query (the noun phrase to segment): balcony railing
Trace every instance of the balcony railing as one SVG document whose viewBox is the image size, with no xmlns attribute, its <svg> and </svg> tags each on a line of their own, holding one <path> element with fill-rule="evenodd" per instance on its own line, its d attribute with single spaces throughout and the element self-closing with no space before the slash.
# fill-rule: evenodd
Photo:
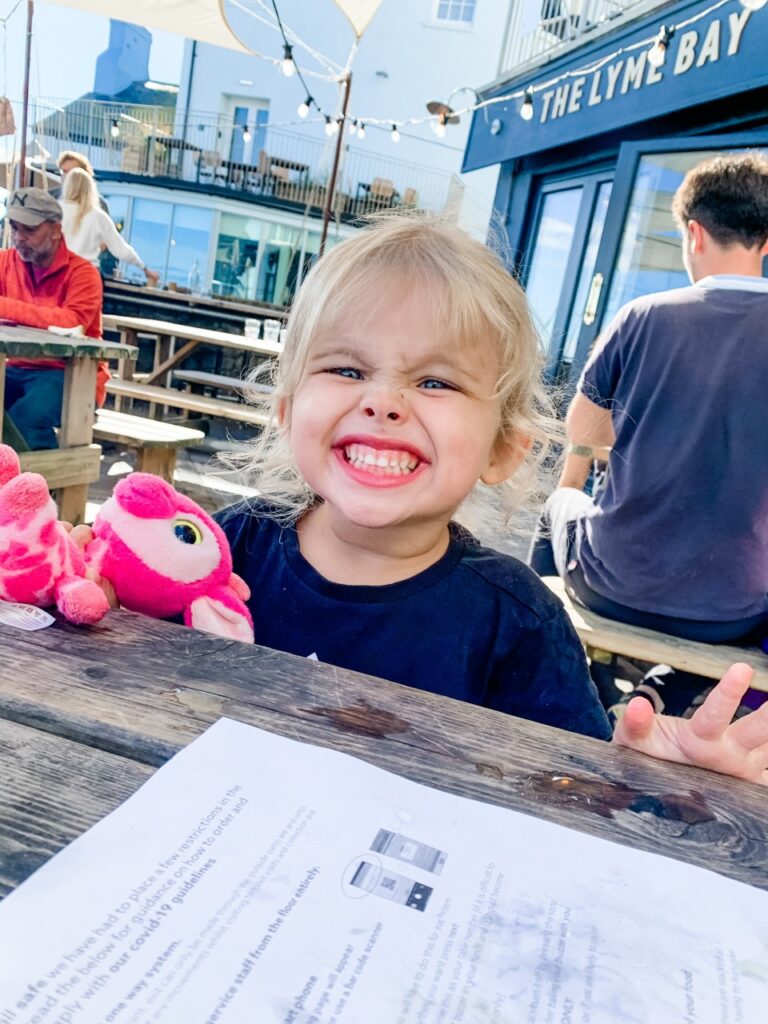
<svg viewBox="0 0 768 1024">
<path fill-rule="evenodd" d="M 30 120 L 49 163 L 65 148 L 86 153 L 97 171 L 181 181 L 278 205 L 317 213 L 325 206 L 336 138 L 318 139 L 265 124 L 244 126 L 222 116 L 192 112 L 184 118 L 170 108 L 129 106 L 90 100 L 65 101 L 37 100 L 34 105 Z M 333 214 L 350 220 L 378 209 L 400 206 L 442 212 L 458 203 L 463 186 L 458 176 L 365 151 L 365 142 L 353 147 L 345 138 L 334 197 Z"/>
<path fill-rule="evenodd" d="M 516 5 L 510 22 L 499 68 L 499 75 L 512 76 L 529 66 L 546 62 L 565 51 L 614 28 L 623 22 L 635 19 L 664 4 L 670 0 L 521 0 Z"/>
</svg>

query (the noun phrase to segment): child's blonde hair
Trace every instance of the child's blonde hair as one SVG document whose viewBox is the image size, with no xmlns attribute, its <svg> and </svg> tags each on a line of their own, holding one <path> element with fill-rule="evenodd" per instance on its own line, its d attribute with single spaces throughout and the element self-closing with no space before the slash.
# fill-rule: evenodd
<svg viewBox="0 0 768 1024">
<path fill-rule="evenodd" d="M 302 285 L 289 315 L 284 349 L 270 376 L 274 387 L 270 420 L 259 437 L 248 443 L 246 451 L 224 460 L 251 473 L 262 498 L 274 506 L 276 514 L 286 522 L 295 521 L 318 500 L 300 475 L 289 444 L 288 427 L 279 425 L 277 413 L 282 406 L 289 422 L 292 401 L 303 376 L 312 344 L 320 332 L 325 334 L 350 320 L 374 316 L 384 303 L 391 302 L 393 289 L 399 285 L 405 293 L 421 285 L 439 321 L 445 345 L 495 345 L 500 370 L 495 394 L 500 408 L 499 440 L 518 441 L 526 451 L 522 465 L 506 483 L 491 488 L 478 484 L 472 499 L 482 501 L 484 516 L 501 510 L 505 521 L 533 489 L 556 426 L 542 381 L 543 358 L 524 292 L 492 250 L 453 225 L 433 216 L 415 213 L 384 215 L 326 253 L 313 268 Z M 506 501 L 498 501 L 499 492 L 506 493 Z M 252 379 L 264 378 L 257 370 Z"/>
<path fill-rule="evenodd" d="M 94 180 L 86 171 L 79 168 L 75 168 L 67 173 L 64 183 L 62 199 L 76 204 L 77 210 L 74 220 L 74 229 L 78 229 L 85 215 L 91 210 L 98 206 L 98 193 Z"/>
</svg>

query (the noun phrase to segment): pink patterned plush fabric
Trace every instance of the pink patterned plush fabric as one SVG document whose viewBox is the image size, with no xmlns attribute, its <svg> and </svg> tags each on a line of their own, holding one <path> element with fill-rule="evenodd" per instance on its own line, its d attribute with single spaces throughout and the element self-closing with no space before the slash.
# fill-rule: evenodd
<svg viewBox="0 0 768 1024">
<path fill-rule="evenodd" d="M 31 473 L 21 473 L 18 457 L 13 449 L 0 444 L 0 599 L 43 607 L 54 605 L 71 621 L 79 623 L 95 623 L 108 611 L 108 604 L 100 587 L 85 578 L 86 566 L 82 554 L 65 529 L 57 520 L 57 511 L 42 475 Z"/>
<path fill-rule="evenodd" d="M 158 477 L 141 473 L 132 473 L 117 484 L 111 497 L 100 509 L 93 526 L 95 539 L 86 552 L 87 560 L 103 578 L 111 582 L 121 605 L 129 609 L 164 618 L 183 615 L 187 625 L 230 638 L 253 642 L 252 620 L 244 601 L 248 596 L 246 585 L 232 574 L 232 562 L 228 543 L 221 529 L 201 507 Z"/>
</svg>

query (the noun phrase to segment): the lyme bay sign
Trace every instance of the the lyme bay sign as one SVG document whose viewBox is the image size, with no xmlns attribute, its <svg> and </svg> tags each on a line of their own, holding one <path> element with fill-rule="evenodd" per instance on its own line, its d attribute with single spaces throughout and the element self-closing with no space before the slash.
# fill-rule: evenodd
<svg viewBox="0 0 768 1024">
<path fill-rule="evenodd" d="M 663 64 L 658 68 L 648 60 L 650 47 L 632 48 L 633 42 L 652 37 L 663 24 L 682 23 L 710 3 L 663 9 L 666 19 L 642 20 L 631 34 L 614 35 L 600 49 L 582 48 L 569 56 L 569 63 L 552 62 L 528 83 L 515 79 L 493 90 L 499 95 L 530 86 L 534 89 L 534 117 L 526 123 L 518 116 L 519 101 L 490 106 L 487 119 L 476 113 L 464 161 L 467 170 L 556 146 L 768 83 L 768 6 L 752 12 L 735 0 L 692 24 L 678 28 L 669 41 Z M 503 127 L 497 135 L 489 133 L 489 124 L 496 117 Z"/>
</svg>

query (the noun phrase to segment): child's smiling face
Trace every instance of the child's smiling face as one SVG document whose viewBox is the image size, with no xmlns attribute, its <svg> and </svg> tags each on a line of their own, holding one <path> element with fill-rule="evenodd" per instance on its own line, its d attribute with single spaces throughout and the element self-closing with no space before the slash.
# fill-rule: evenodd
<svg viewBox="0 0 768 1024">
<path fill-rule="evenodd" d="M 375 528 L 423 524 L 431 528 L 445 524 L 480 478 L 497 484 L 511 473 L 521 456 L 517 445 L 498 442 L 499 404 L 494 396 L 498 375 L 498 359 L 492 345 L 459 345 L 445 339 L 434 311 L 419 289 L 393 291 L 387 303 L 380 302 L 377 313 L 344 329 L 321 333 L 315 340 L 288 415 L 290 439 L 297 466 L 313 491 L 322 497 L 336 516 L 358 527 Z"/>
</svg>

